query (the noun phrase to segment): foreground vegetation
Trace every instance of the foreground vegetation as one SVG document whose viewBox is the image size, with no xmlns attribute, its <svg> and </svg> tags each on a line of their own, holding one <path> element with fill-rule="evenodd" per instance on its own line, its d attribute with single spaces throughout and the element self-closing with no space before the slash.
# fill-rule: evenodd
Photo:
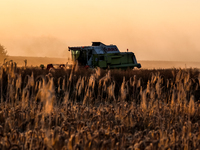
<svg viewBox="0 0 200 150">
<path fill-rule="evenodd" d="M 39 68 L 17 68 L 12 61 L 1 66 L 0 79 L 1 94 L 0 115 L 0 149 L 78 149 L 82 150 L 97 149 L 121 149 L 153 149 L 200 149 L 200 105 L 199 101 L 200 93 L 199 81 L 200 82 L 199 70 L 195 69 L 178 69 L 154 70 L 129 70 L 125 71 L 117 70 L 86 70 L 75 66 L 70 71 L 64 68 L 56 70 L 52 69 L 48 70 L 42 70 Z"/>
</svg>

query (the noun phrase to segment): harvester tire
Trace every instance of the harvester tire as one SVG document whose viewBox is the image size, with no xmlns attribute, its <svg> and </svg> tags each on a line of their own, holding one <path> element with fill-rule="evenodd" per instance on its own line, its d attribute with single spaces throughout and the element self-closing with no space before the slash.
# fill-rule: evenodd
<svg viewBox="0 0 200 150">
<path fill-rule="evenodd" d="M 137 68 L 141 68 L 141 64 L 139 64 L 138 63 Z"/>
</svg>

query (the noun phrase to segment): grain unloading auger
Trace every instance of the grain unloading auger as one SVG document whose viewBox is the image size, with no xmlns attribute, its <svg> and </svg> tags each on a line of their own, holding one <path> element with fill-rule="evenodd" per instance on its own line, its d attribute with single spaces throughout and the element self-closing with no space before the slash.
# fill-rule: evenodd
<svg viewBox="0 0 200 150">
<path fill-rule="evenodd" d="M 136 58 L 133 52 L 120 52 L 117 47 L 116 45 L 106 45 L 100 42 L 92 42 L 92 46 L 71 47 L 69 47 L 69 51 L 71 51 L 72 60 L 74 61 L 78 61 L 78 64 L 82 66 L 87 66 L 91 68 L 99 67 L 102 68 L 111 68 L 109 69 L 115 68 L 119 68 L 123 69 L 130 68 L 135 68 L 133 67 L 141 68 L 141 64 L 137 62 Z"/>
</svg>

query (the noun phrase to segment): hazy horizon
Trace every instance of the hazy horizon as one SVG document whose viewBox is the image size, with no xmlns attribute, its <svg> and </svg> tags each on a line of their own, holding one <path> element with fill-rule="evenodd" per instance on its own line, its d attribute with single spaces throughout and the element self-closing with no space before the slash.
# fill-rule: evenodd
<svg viewBox="0 0 200 150">
<path fill-rule="evenodd" d="M 59 2 L 54 0 L 50 1 L 45 0 L 41 1 L 37 0 L 33 1 L 17 0 L 2 1 L 0 7 L 0 19 L 1 23 L 0 28 L 0 42 L 7 50 L 9 55 L 13 56 L 54 57 L 66 57 L 69 55 L 68 46 L 74 46 L 91 45 L 91 41 L 100 41 L 106 44 L 113 44 L 117 45 L 120 51 L 126 51 L 126 48 L 135 53 L 138 60 L 149 60 L 180 61 L 199 61 L 200 51 L 200 19 L 200 1 L 196 0 L 191 1 L 185 0 L 178 0 L 174 1 L 164 0 L 160 1 L 156 0 L 149 1 L 145 0 L 136 1 L 130 0 L 123 1 L 119 0 L 102 1 L 76 0 L 60 0 Z"/>
</svg>

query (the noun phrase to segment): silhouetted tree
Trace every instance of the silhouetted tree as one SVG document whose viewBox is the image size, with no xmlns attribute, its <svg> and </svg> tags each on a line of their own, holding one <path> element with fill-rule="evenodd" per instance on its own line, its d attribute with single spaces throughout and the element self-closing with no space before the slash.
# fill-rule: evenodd
<svg viewBox="0 0 200 150">
<path fill-rule="evenodd" d="M 25 64 L 25 69 L 27 65 L 27 59 L 24 60 Z"/>
<path fill-rule="evenodd" d="M 6 51 L 4 46 L 0 44 L 0 60 L 4 60 L 2 59 L 6 58 L 7 54 L 7 51 Z"/>
</svg>

